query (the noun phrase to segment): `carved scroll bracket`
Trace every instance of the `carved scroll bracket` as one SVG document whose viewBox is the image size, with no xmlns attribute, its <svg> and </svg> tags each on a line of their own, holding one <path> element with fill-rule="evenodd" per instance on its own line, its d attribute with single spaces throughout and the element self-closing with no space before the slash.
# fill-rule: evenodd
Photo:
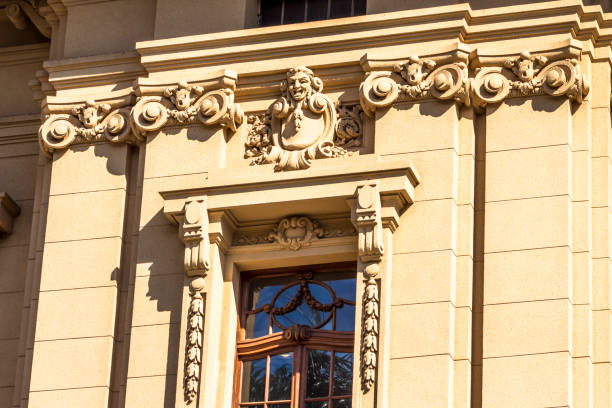
<svg viewBox="0 0 612 408">
<path fill-rule="evenodd" d="M 50 155 L 56 150 L 64 149 L 74 144 L 80 144 L 104 141 L 115 143 L 136 143 L 140 140 L 134 137 L 130 129 L 129 122 L 130 110 L 128 106 L 108 103 L 103 103 L 90 99 L 84 103 L 75 105 L 68 113 L 54 114 L 48 115 L 45 121 L 39 129 L 39 141 L 41 148 L 46 154 Z"/>
</svg>

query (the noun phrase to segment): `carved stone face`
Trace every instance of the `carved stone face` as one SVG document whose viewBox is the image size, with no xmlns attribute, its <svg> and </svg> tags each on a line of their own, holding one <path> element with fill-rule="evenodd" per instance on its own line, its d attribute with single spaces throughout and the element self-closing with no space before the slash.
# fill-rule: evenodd
<svg viewBox="0 0 612 408">
<path fill-rule="evenodd" d="M 411 85 L 415 85 L 421 82 L 423 75 L 422 67 L 422 63 L 414 62 L 405 66 L 405 78 L 407 82 Z"/>
<path fill-rule="evenodd" d="M 98 111 L 98 107 L 94 106 L 89 106 L 82 109 L 81 114 L 81 120 L 86 128 L 93 128 L 98 124 L 99 120 Z"/>
<path fill-rule="evenodd" d="M 292 98 L 297 101 L 300 101 L 304 99 L 310 94 L 312 89 L 312 85 L 310 77 L 306 73 L 298 72 L 288 78 L 288 90 Z"/>
<path fill-rule="evenodd" d="M 516 67 L 515 71 L 516 75 L 520 78 L 521 81 L 529 81 L 533 78 L 535 74 L 534 63 L 531 59 L 520 58 L 516 63 Z"/>
<path fill-rule="evenodd" d="M 180 88 L 176 91 L 175 96 L 175 104 L 179 110 L 185 110 L 190 106 L 191 102 L 191 91 L 188 89 L 182 88 Z"/>
</svg>

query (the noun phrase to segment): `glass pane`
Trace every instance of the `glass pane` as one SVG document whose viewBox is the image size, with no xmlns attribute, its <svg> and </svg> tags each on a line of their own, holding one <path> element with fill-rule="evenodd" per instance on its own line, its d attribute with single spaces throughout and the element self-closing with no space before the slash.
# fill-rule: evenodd
<svg viewBox="0 0 612 408">
<path fill-rule="evenodd" d="M 262 26 L 276 25 L 281 24 L 281 20 L 282 0 L 262 0 L 261 7 L 261 22 Z"/>
<path fill-rule="evenodd" d="M 243 367 L 242 374 L 242 392 L 241 398 L 242 402 L 253 402 L 264 401 L 265 382 L 266 370 L 266 358 L 248 361 L 243 361 L 242 366 Z"/>
<path fill-rule="evenodd" d="M 306 402 L 306 408 L 328 408 L 328 402 L 326 401 L 319 401 L 315 402 Z"/>
<path fill-rule="evenodd" d="M 254 310 L 272 302 L 274 296 L 282 287 L 291 282 L 295 282 L 295 276 L 282 276 L 284 277 L 266 278 L 258 278 L 254 279 L 250 282 L 249 289 L 248 304 L 247 302 L 248 310 Z"/>
<path fill-rule="evenodd" d="M 345 304 L 340 308 L 336 310 L 336 331 L 354 331 L 355 319 L 355 306 L 346 304 Z"/>
<path fill-rule="evenodd" d="M 283 400 L 291 400 L 291 389 L 293 354 L 292 352 L 272 356 L 270 358 L 269 396 L 268 397 L 268 401 Z"/>
<path fill-rule="evenodd" d="M 327 17 L 328 0 L 308 0 L 307 21 L 313 21 L 326 19 Z"/>
<path fill-rule="evenodd" d="M 306 388 L 306 398 L 329 396 L 330 363 L 331 355 L 331 351 L 319 350 L 308 350 L 308 362 Z"/>
<path fill-rule="evenodd" d="M 332 391 L 332 395 L 351 395 L 352 393 L 353 356 L 353 353 L 334 352 L 334 369 Z"/>
<path fill-rule="evenodd" d="M 288 404 L 268 404 L 267 407 L 270 408 L 288 408 L 291 406 Z"/>
<path fill-rule="evenodd" d="M 245 330 L 247 339 L 255 338 L 268 335 L 269 319 L 269 315 L 264 312 L 260 312 L 255 314 L 247 315 L 246 318 Z"/>
<path fill-rule="evenodd" d="M 339 400 L 334 400 L 333 403 L 333 408 L 351 408 L 351 400 L 349 399 L 341 399 Z"/>
<path fill-rule="evenodd" d="M 264 405 L 240 405 L 240 407 L 257 408 L 264 408 Z"/>
<path fill-rule="evenodd" d="M 335 293 L 336 297 L 342 298 L 354 302 L 356 294 L 356 276 L 355 272 L 342 272 L 338 273 L 316 274 L 315 280 L 320 280 L 330 286 Z"/>
<path fill-rule="evenodd" d="M 324 312 L 313 309 L 305 303 L 305 298 L 294 311 L 281 315 L 274 315 L 279 324 L 286 328 L 296 324 L 315 327 L 323 323 L 329 317 L 331 312 Z M 323 304 L 331 303 L 332 299 L 331 294 L 322 286 L 315 284 L 309 284 L 311 294 L 316 301 Z M 280 308 L 290 303 L 293 298 L 297 293 L 299 289 L 299 285 L 295 285 L 281 292 L 274 304 L 274 308 Z M 320 328 L 331 330 L 331 320 Z"/>
<path fill-rule="evenodd" d="M 305 0 L 285 0 L 284 11 L 283 24 L 296 23 L 304 21 L 305 13 Z"/>
<path fill-rule="evenodd" d="M 351 15 L 351 0 L 332 0 L 331 5 L 330 18 L 346 17 Z"/>
</svg>

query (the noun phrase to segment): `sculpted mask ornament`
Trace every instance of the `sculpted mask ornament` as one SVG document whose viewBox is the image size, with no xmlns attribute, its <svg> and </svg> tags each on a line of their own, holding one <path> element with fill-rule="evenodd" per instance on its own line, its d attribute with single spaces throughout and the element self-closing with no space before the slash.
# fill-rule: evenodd
<svg viewBox="0 0 612 408">
<path fill-rule="evenodd" d="M 459 62 L 443 65 L 436 68 L 436 62 L 432 60 L 422 59 L 417 56 L 410 56 L 407 62 L 399 63 L 394 66 L 393 71 L 376 71 L 368 73 L 360 88 L 360 98 L 363 109 L 368 115 L 372 116 L 376 109 L 388 107 L 396 102 L 410 101 L 428 98 L 434 98 L 442 100 L 453 100 L 469 106 L 469 84 L 467 66 L 464 62 Z"/>
<path fill-rule="evenodd" d="M 532 56 L 528 51 L 524 51 L 518 56 L 507 59 L 504 63 L 504 67 L 485 67 L 477 69 L 477 73 L 473 80 L 473 98 L 475 106 L 482 109 L 489 103 L 497 103 L 509 97 L 515 97 L 541 95 L 560 96 L 564 95 L 578 103 L 582 102 L 589 92 L 589 85 L 585 77 L 581 72 L 579 60 L 573 59 L 568 59 L 551 62 L 545 56 Z"/>
<path fill-rule="evenodd" d="M 129 118 L 129 108 L 125 107 L 114 109 L 107 103 L 100 104 L 91 99 L 84 104 L 76 106 L 72 109 L 70 114 L 50 114 L 39 130 L 39 141 L 44 152 L 51 155 L 54 150 L 66 148 L 72 145 L 106 140 L 115 143 L 125 142 L 130 143 L 138 141 L 133 138 L 128 124 Z"/>
<path fill-rule="evenodd" d="M 286 80 L 281 83 L 281 91 L 284 95 L 275 102 L 265 114 L 249 119 L 251 126 L 247 137 L 245 157 L 253 158 L 252 164 L 275 163 L 275 171 L 303 169 L 309 168 L 313 159 L 344 156 L 349 152 L 333 144 L 337 123 L 337 114 L 334 105 L 328 97 L 322 94 L 323 86 L 321 79 L 315 76 L 311 70 L 305 67 L 298 67 L 289 70 L 286 75 Z"/>
<path fill-rule="evenodd" d="M 206 92 L 202 86 L 191 86 L 185 81 L 181 81 L 175 86 L 166 88 L 161 96 L 142 96 L 132 109 L 130 122 L 135 134 L 144 136 L 150 132 L 157 131 L 166 125 L 189 124 L 199 121 L 206 125 L 218 124 L 234 132 L 242 122 L 244 115 L 239 105 L 234 103 L 234 94 L 231 89 L 223 88 Z"/>
</svg>

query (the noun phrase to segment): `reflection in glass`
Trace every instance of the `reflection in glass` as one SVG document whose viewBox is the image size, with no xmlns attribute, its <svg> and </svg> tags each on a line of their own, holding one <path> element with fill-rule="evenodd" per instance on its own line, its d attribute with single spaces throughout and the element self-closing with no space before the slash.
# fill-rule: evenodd
<svg viewBox="0 0 612 408">
<path fill-rule="evenodd" d="M 333 407 L 331 408 L 351 408 L 351 400 L 349 399 L 342 399 L 338 400 L 334 400 L 333 403 Z"/>
<path fill-rule="evenodd" d="M 268 404 L 267 407 L 270 408 L 288 408 L 291 406 L 288 404 Z"/>
<path fill-rule="evenodd" d="M 308 362 L 306 388 L 306 398 L 328 396 L 329 394 L 330 366 L 331 352 L 323 350 L 308 350 Z"/>
<path fill-rule="evenodd" d="M 269 315 L 264 312 L 260 312 L 255 314 L 247 315 L 245 325 L 246 337 L 247 339 L 260 337 L 268 335 L 269 321 Z"/>
<path fill-rule="evenodd" d="M 331 287 L 337 297 L 355 302 L 356 290 L 356 281 L 354 272 L 343 272 L 339 273 L 316 274 L 314 280 L 320 280 Z M 330 279 L 331 275 L 334 279 Z"/>
<path fill-rule="evenodd" d="M 242 381 L 242 402 L 251 402 L 264 401 L 266 370 L 266 358 L 263 359 L 246 361 L 243 362 Z"/>
<path fill-rule="evenodd" d="M 307 402 L 306 404 L 306 408 L 328 408 L 328 402 L 326 401 L 318 401 L 316 402 Z"/>
<path fill-rule="evenodd" d="M 355 306 L 346 304 L 344 304 L 343 307 L 336 310 L 336 325 L 335 330 L 340 331 L 354 331 L 355 319 Z"/>
<path fill-rule="evenodd" d="M 269 401 L 282 400 L 291 400 L 291 394 L 292 367 L 293 357 L 293 353 L 291 352 L 270 357 L 270 367 L 269 382 L 268 399 Z"/>
<path fill-rule="evenodd" d="M 352 391 L 352 382 L 353 360 L 353 353 L 334 352 L 334 363 L 333 378 L 332 395 L 351 395 Z"/>
</svg>

